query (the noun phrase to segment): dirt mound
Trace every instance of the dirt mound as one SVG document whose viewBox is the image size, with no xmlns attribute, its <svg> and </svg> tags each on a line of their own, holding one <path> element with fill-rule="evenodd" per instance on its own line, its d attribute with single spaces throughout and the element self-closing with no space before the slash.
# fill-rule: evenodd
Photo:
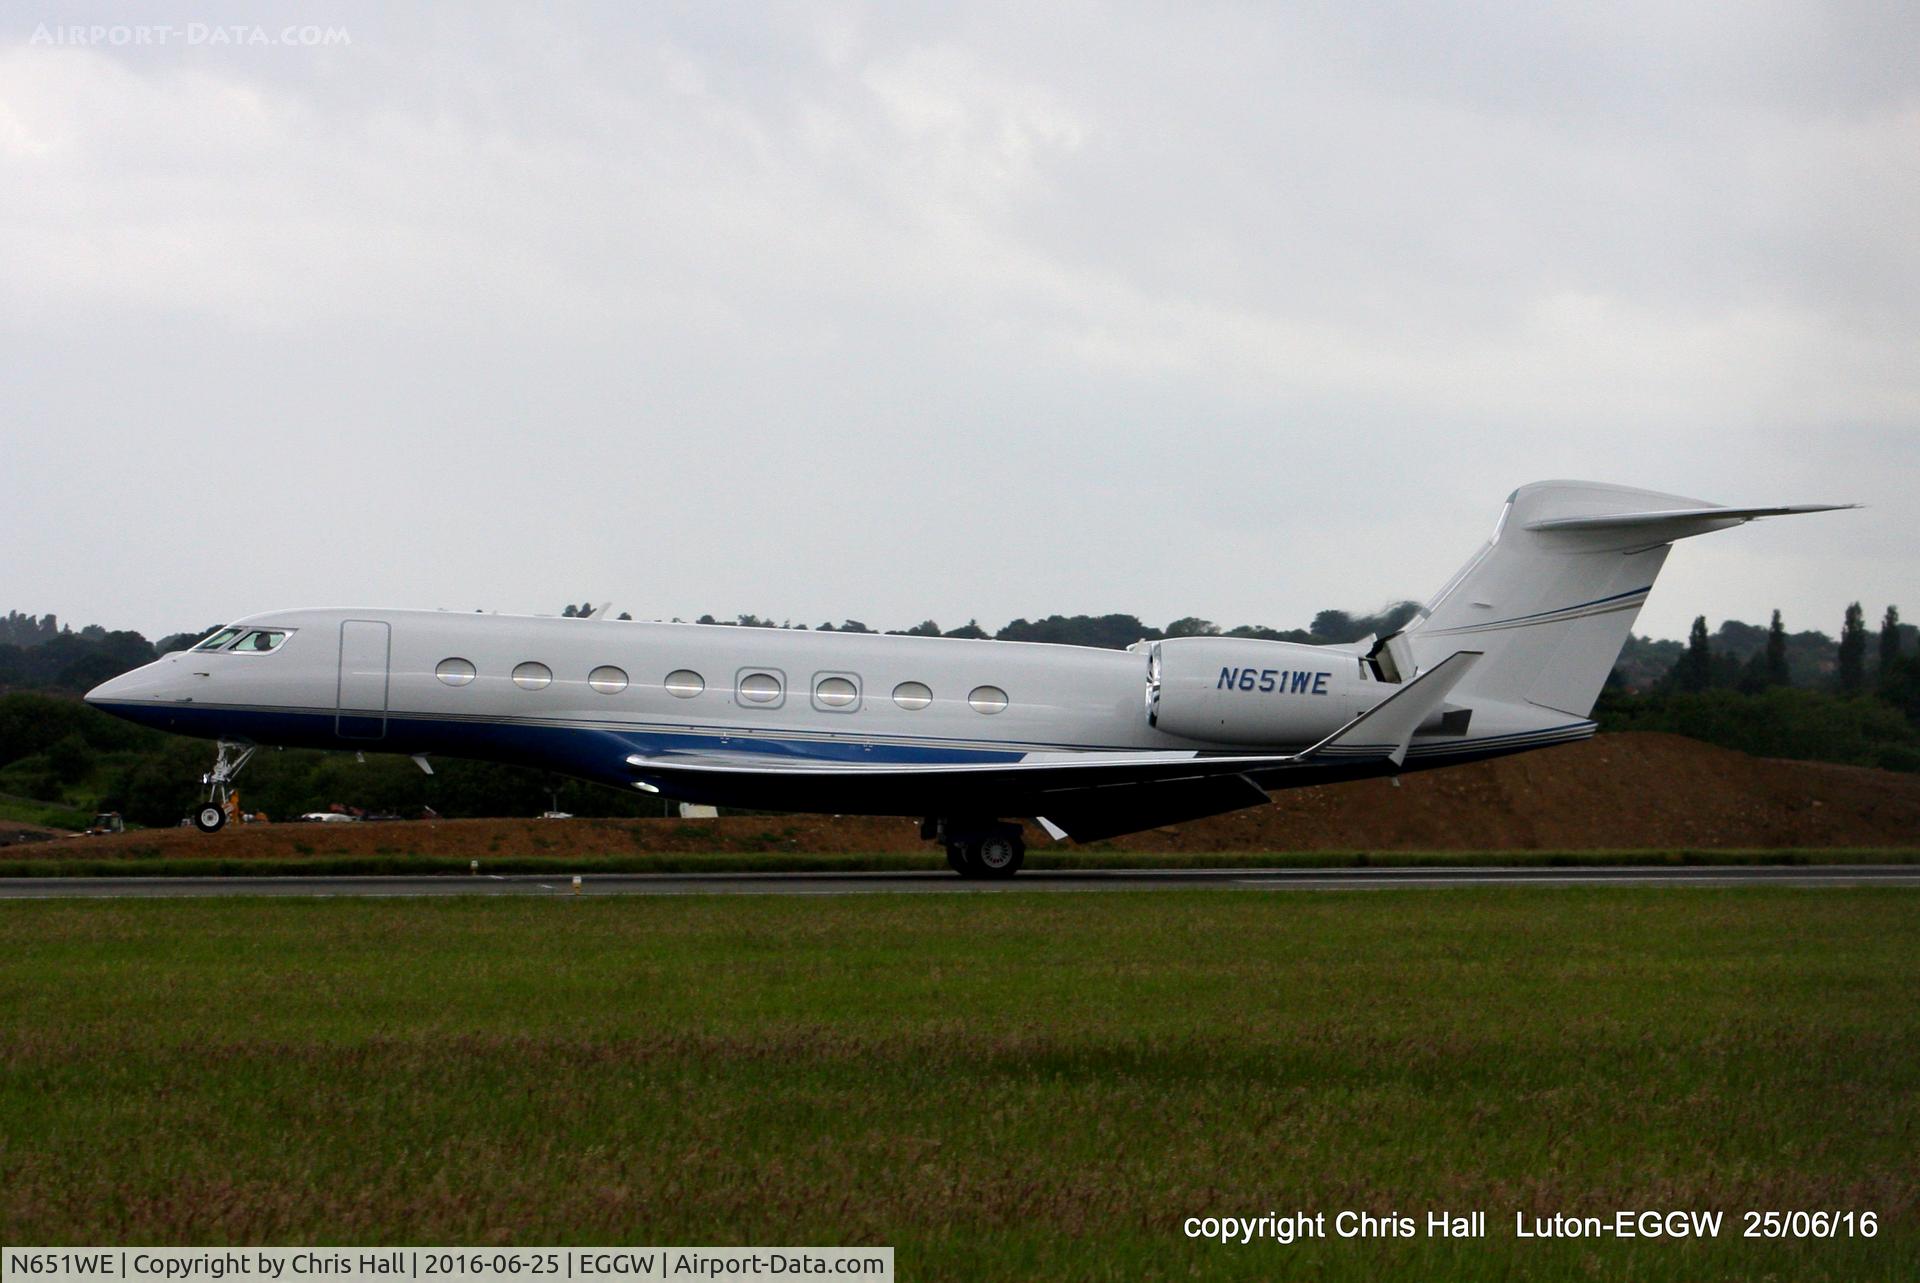
<svg viewBox="0 0 1920 1283">
<path fill-rule="evenodd" d="M 15 822 L 0 823 L 0 848 L 32 843 L 41 843 L 72 836 L 69 832 L 38 825 Z"/>
<path fill-rule="evenodd" d="M 1601 736 L 1589 742 L 1442 770 L 1280 793 L 1274 806 L 1179 827 L 1178 849 L 1220 849 L 1535 850 L 1912 846 L 1920 832 L 1920 776 L 1853 767 L 1759 758 L 1672 735 L 1640 733 Z"/>
<path fill-rule="evenodd" d="M 1147 851 L 1535 850 L 1913 846 L 1920 831 L 1920 776 L 1858 768 L 1757 758 L 1665 734 L 1619 734 L 1575 745 L 1432 772 L 1285 791 L 1273 805 L 1116 839 L 1118 848 Z M 193 830 L 160 830 L 16 848 L 11 855 L 266 858 L 414 855 L 458 857 L 627 855 L 651 852 L 778 851 L 825 853 L 923 850 L 916 820 L 794 815 L 724 817 L 717 820 L 453 820 L 385 823 L 251 825 L 204 836 Z"/>
</svg>

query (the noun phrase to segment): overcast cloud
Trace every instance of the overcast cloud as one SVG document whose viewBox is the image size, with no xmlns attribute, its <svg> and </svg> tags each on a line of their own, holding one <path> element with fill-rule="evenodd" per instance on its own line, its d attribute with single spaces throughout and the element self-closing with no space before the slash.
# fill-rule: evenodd
<svg viewBox="0 0 1920 1283">
<path fill-rule="evenodd" d="M 1555 475 L 1624 482 L 1726 503 L 1867 502 L 1869 510 L 1761 524 L 1681 546 L 1639 628 L 1679 636 L 1696 612 L 1836 630 L 1847 601 L 1920 607 L 1914 552 L 1920 469 L 1920 7 L 1859 5 L 1421 5 L 937 6 L 278 7 L 9 8 L 0 37 L 0 605 L 159 634 L 284 605 L 363 604 L 547 612 L 589 596 L 646 618 L 752 612 L 811 623 L 854 616 L 881 628 L 1106 610 L 1294 626 L 1330 605 L 1358 610 L 1434 590 L 1485 534 L 1512 486 Z M 167 43 L 117 44 L 66 28 L 165 21 Z M 237 22 L 271 43 L 219 41 L 212 28 Z M 346 33 L 314 47 L 290 23 Z"/>
</svg>

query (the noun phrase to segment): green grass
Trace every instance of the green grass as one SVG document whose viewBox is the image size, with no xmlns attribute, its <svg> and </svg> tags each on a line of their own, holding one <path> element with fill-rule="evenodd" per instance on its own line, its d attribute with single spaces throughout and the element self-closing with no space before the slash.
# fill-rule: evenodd
<svg viewBox="0 0 1920 1283">
<path fill-rule="evenodd" d="M 1803 890 L 1766 887 L 1088 895 L 8 902 L 0 906 L 0 1234 L 5 1243 L 490 1242 L 893 1243 L 902 1279 L 1216 1277 L 1913 1278 L 1920 1258 L 1920 895 L 1893 889 Z M 1489 1212 L 1488 1241 L 1340 1241 L 1221 1247 L 1184 1238 L 1186 1216 L 1351 1209 L 1421 1216 L 1430 1208 Z M 1732 1224 L 1712 1243 L 1515 1242 L 1513 1216 L 1645 1208 L 1724 1209 Z M 1884 1226 L 1874 1240 L 1797 1244 L 1740 1241 L 1738 1211 L 1873 1210 Z"/>
<path fill-rule="evenodd" d="M 9 794 L 0 794 L 0 826 L 6 823 L 29 824 L 50 828 L 82 830 L 91 822 L 94 813 L 55 803 Z"/>
<path fill-rule="evenodd" d="M 1409 851 L 1169 852 L 1131 851 L 1096 845 L 1029 850 L 1027 869 L 1460 867 L 1467 866 L 1554 867 L 1888 864 L 1920 864 L 1920 848 L 1825 848 L 1532 851 Z M 468 875 L 470 858 L 413 855 L 386 847 L 369 857 L 326 852 L 305 845 L 299 859 L 197 858 L 162 857 L 157 844 L 115 844 L 112 857 L 72 855 L 0 858 L 0 877 Z M 484 873 L 655 873 L 878 872 L 947 869 L 945 858 L 930 847 L 921 851 L 829 854 L 753 851 L 600 855 L 580 857 L 488 853 L 479 859 Z M 217 849 L 218 837 L 207 839 Z"/>
</svg>

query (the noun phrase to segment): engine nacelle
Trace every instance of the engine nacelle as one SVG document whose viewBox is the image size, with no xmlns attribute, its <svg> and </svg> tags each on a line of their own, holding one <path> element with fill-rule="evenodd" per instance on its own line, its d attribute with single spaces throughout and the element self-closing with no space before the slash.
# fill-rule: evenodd
<svg viewBox="0 0 1920 1283">
<path fill-rule="evenodd" d="M 1218 637 L 1169 638 L 1151 646 L 1147 698 L 1148 724 L 1168 733 L 1197 740 L 1240 745 L 1280 746 L 1313 743 L 1329 734 L 1394 691 L 1393 685 L 1372 680 L 1362 659 L 1350 651 L 1290 643 Z"/>
</svg>

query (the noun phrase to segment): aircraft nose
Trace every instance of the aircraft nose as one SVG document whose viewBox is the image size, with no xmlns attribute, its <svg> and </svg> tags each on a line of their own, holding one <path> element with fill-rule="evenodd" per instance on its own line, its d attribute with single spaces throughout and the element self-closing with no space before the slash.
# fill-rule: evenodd
<svg viewBox="0 0 1920 1283">
<path fill-rule="evenodd" d="M 144 702 L 166 697 L 172 676 L 169 656 L 118 675 L 94 687 L 83 696 L 84 701 L 97 707 L 130 701 Z"/>
<path fill-rule="evenodd" d="M 179 687 L 173 657 L 169 656 L 110 679 L 94 687 L 83 696 L 85 702 L 112 716 L 141 724 L 171 729 L 184 693 Z"/>
<path fill-rule="evenodd" d="M 130 685 L 129 678 L 132 674 L 122 674 L 98 685 L 87 692 L 83 697 L 86 703 L 95 705 L 112 702 L 124 697 Z"/>
</svg>

